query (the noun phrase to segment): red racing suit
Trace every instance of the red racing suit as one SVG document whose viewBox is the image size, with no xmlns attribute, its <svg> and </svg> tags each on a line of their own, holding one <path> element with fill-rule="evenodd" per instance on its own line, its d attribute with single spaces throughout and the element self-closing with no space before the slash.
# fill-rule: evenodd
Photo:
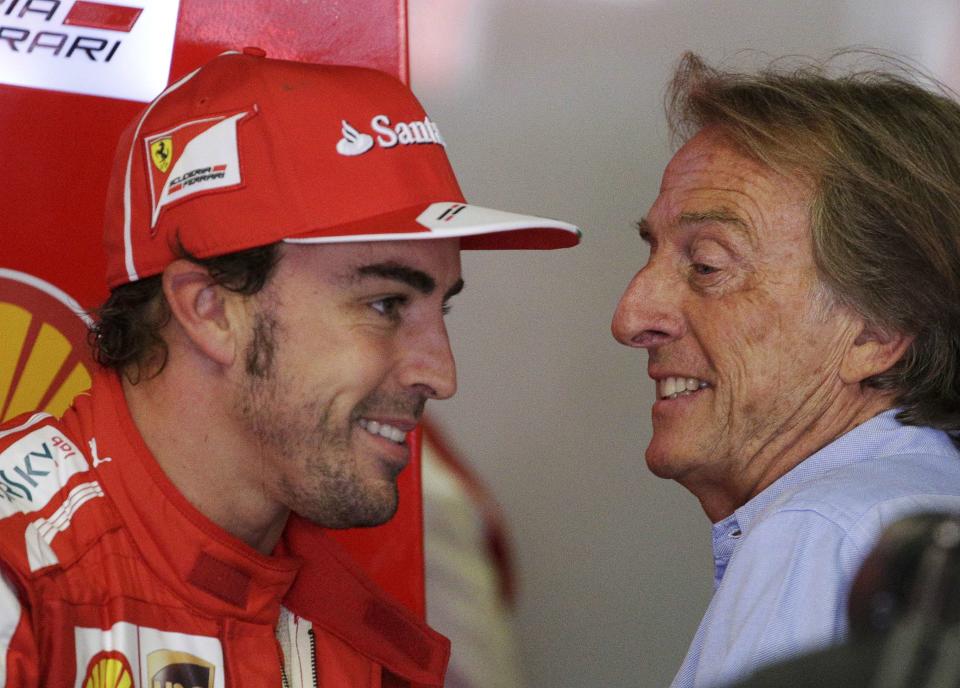
<svg viewBox="0 0 960 688">
<path fill-rule="evenodd" d="M 450 643 L 382 594 L 320 529 L 293 515 L 273 556 L 262 555 L 209 521 L 176 490 L 149 452 L 130 417 L 118 378 L 113 373 L 96 373 L 92 394 L 80 397 L 60 422 L 43 413 L 21 416 L 0 427 L 0 688 L 245 688 L 317 686 L 379 688 L 442 686 Z M 210 482 L 229 480 L 229 476 L 210 475 Z"/>
</svg>

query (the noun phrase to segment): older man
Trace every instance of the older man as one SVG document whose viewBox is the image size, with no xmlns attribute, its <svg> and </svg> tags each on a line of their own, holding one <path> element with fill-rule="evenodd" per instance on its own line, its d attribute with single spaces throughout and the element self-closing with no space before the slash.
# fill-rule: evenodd
<svg viewBox="0 0 960 688">
<path fill-rule="evenodd" d="M 724 684 L 770 661 L 834 641 L 845 634 L 845 595 L 853 573 L 887 522 L 919 510 L 960 510 L 960 259 L 960 106 L 944 96 L 921 88 L 897 73 L 869 72 L 833 79 L 818 67 L 747 75 L 720 72 L 687 54 L 675 75 L 669 98 L 672 129 L 686 141 L 664 171 L 660 193 L 639 228 L 649 248 L 649 260 L 630 283 L 615 312 L 612 331 L 623 344 L 648 350 L 648 372 L 658 389 L 646 462 L 655 474 L 678 481 L 695 495 L 713 524 L 715 593 L 673 685 L 678 688 Z"/>
<path fill-rule="evenodd" d="M 373 70 L 269 60 L 257 48 L 223 55 L 170 87 L 133 122 L 121 141 L 109 195 L 105 235 L 110 293 L 95 330 L 99 370 L 91 394 L 79 399 L 60 421 L 41 413 L 21 416 L 0 429 L 0 686 L 152 686 L 441 686 L 449 649 L 445 640 L 386 598 L 326 540 L 318 527 L 374 526 L 391 518 L 398 504 L 396 479 L 409 457 L 408 439 L 429 400 L 450 397 L 457 384 L 444 318 L 450 300 L 461 288 L 460 248 L 554 248 L 576 244 L 580 233 L 570 224 L 467 206 L 448 163 L 439 131 L 404 85 Z"/>
</svg>

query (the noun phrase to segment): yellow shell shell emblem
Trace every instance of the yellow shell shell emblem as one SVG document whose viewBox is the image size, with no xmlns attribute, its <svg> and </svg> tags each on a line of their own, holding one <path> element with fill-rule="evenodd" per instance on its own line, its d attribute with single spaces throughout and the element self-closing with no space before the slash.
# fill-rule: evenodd
<svg viewBox="0 0 960 688">
<path fill-rule="evenodd" d="M 170 165 L 173 155 L 173 143 L 171 137 L 166 137 L 155 141 L 150 144 L 150 150 L 151 158 L 155 166 L 159 169 L 161 173 L 166 173 Z"/>
<path fill-rule="evenodd" d="M 99 656 L 93 659 L 88 667 L 86 678 L 83 684 L 83 688 L 132 688 L 133 684 L 131 673 L 126 663 L 123 659 L 113 656 Z"/>
<path fill-rule="evenodd" d="M 0 268 L 0 391 L 0 422 L 27 412 L 41 409 L 58 417 L 68 408 L 75 396 L 91 386 L 90 359 L 86 342 L 88 320 L 74 300 L 54 286 L 26 273 Z"/>
</svg>

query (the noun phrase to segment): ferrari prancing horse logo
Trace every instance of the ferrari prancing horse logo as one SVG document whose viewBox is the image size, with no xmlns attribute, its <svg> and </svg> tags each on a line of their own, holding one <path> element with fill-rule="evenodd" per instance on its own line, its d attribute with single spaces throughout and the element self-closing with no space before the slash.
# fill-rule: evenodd
<svg viewBox="0 0 960 688">
<path fill-rule="evenodd" d="M 167 137 L 154 141 L 150 145 L 150 151 L 153 162 L 161 173 L 166 173 L 171 163 L 173 152 L 173 145 L 171 137 Z"/>
</svg>

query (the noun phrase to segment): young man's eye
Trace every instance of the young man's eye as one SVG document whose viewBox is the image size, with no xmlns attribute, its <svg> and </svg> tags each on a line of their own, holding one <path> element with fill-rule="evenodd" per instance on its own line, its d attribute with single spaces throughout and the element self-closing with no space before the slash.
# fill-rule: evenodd
<svg viewBox="0 0 960 688">
<path fill-rule="evenodd" d="M 441 311 L 444 316 L 450 313 L 453 307 L 451 303 L 446 302 L 442 304 Z"/>
<path fill-rule="evenodd" d="M 378 299 L 370 303 L 371 307 L 380 314 L 386 317 L 393 318 L 398 317 L 400 309 L 405 305 L 407 301 L 406 297 L 400 296 L 391 296 Z"/>
</svg>

